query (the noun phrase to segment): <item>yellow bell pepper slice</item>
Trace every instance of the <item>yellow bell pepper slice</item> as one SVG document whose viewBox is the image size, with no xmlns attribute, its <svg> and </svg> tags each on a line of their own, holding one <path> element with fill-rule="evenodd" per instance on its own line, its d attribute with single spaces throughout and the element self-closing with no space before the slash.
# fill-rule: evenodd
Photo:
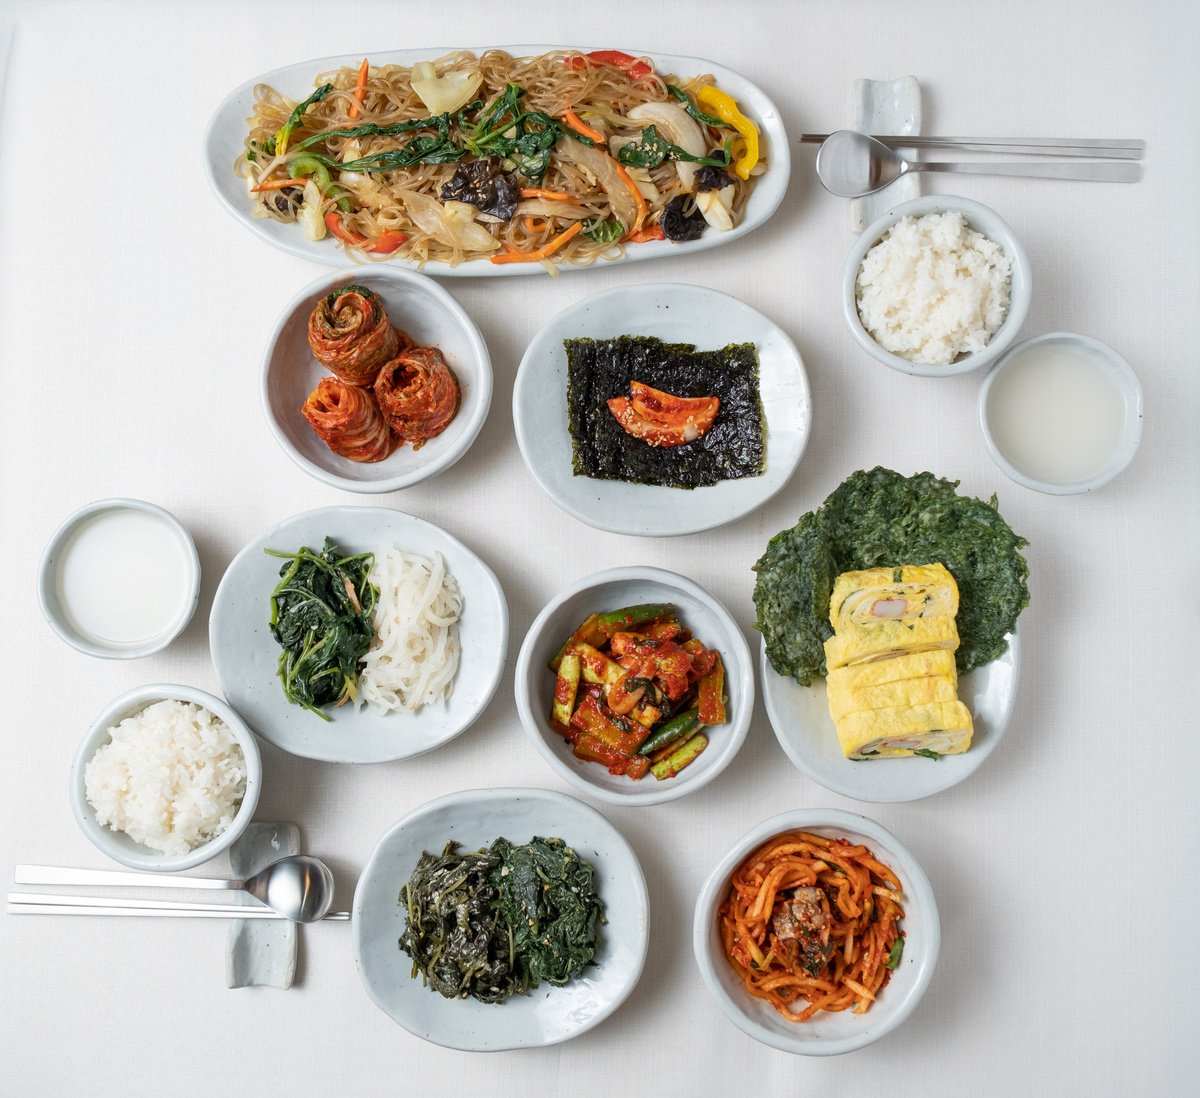
<svg viewBox="0 0 1200 1098">
<path fill-rule="evenodd" d="M 743 180 L 748 179 L 751 171 L 759 161 L 759 128 L 740 112 L 734 99 L 715 85 L 705 85 L 696 94 L 696 101 L 701 108 L 719 118 L 743 138 L 744 150 L 734 163 L 733 170 Z"/>
</svg>

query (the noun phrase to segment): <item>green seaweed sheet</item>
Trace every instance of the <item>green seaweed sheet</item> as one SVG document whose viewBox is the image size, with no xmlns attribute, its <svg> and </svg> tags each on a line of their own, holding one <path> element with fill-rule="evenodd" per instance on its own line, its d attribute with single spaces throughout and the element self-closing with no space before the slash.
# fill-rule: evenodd
<svg viewBox="0 0 1200 1098">
<path fill-rule="evenodd" d="M 765 427 L 759 391 L 757 354 L 753 343 L 732 344 L 718 350 L 698 351 L 690 344 L 668 344 L 654 337 L 624 336 L 608 339 L 565 339 L 568 366 L 568 421 L 573 444 L 573 471 L 578 476 L 689 489 L 762 474 L 765 468 Z M 719 396 L 721 405 L 712 428 L 695 441 L 672 447 L 652 446 L 626 433 L 606 405 L 609 399 L 628 395 L 633 380 L 682 397 Z"/>
<path fill-rule="evenodd" d="M 1013 532 L 999 512 L 995 495 L 986 501 L 956 493 L 958 483 L 924 472 L 908 477 L 887 468 L 852 473 L 815 511 L 802 515 L 795 526 L 774 536 L 755 566 L 756 627 L 763 635 L 772 669 L 806 686 L 827 673 L 823 643 L 833 632 L 829 619 L 829 599 L 838 574 L 864 568 L 940 562 L 952 573 L 959 587 L 957 670 L 962 675 L 999 657 L 1007 648 L 1006 637 L 1029 602 L 1028 565 L 1020 551 L 1029 542 Z"/>
</svg>

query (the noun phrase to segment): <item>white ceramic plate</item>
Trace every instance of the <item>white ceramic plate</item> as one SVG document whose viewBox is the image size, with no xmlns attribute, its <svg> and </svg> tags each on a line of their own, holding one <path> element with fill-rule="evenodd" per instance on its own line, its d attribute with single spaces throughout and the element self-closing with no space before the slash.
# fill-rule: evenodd
<svg viewBox="0 0 1200 1098">
<path fill-rule="evenodd" d="M 235 88 L 218 106 L 205 133 L 203 156 L 208 181 L 218 199 L 244 227 L 279 249 L 313 262 L 343 267 L 361 266 L 335 240 L 307 241 L 298 225 L 251 218 L 247 183 L 235 175 L 233 165 L 242 152 L 253 106 L 255 85 L 265 83 L 298 102 L 313 92 L 317 75 L 342 67 L 358 67 L 363 55 L 355 54 L 310 60 L 264 73 Z M 644 54 L 660 73 L 672 73 L 682 78 L 708 73 L 760 127 L 763 150 L 770 167 L 757 181 L 741 223 L 729 232 L 707 231 L 698 241 L 677 243 L 656 241 L 629 247 L 621 263 L 672 256 L 684 256 L 734 241 L 764 223 L 773 214 L 785 195 L 790 173 L 790 149 L 778 109 L 761 89 L 738 73 L 705 59 L 661 54 Z M 455 268 L 438 262 L 423 269 L 428 273 L 446 277 L 545 275 L 540 263 L 495 265 L 484 260 L 465 263 Z M 372 65 L 412 65 L 419 61 L 436 59 L 461 47 L 374 52 L 368 56 Z M 474 48 L 476 55 L 489 48 L 501 48 L 516 58 L 577 47 L 538 45 L 509 45 Z M 417 269 L 418 264 L 398 257 L 389 263 Z M 562 270 L 604 269 L 603 261 L 587 268 L 563 265 Z M 584 53 L 597 47 L 579 46 Z"/>
<path fill-rule="evenodd" d="M 434 800 L 410 812 L 382 837 L 361 876 L 354 896 L 352 924 L 355 961 L 367 991 L 378 1006 L 411 1033 L 441 1046 L 472 1051 L 491 1051 L 556 1044 L 585 1032 L 613 1013 L 637 984 L 648 949 L 649 913 L 645 879 L 634 852 L 618 831 L 597 811 L 564 794 L 536 789 L 467 790 Z M 477 850 L 502 836 L 517 844 L 535 837 L 560 837 L 596 869 L 597 892 L 605 906 L 607 923 L 602 927 L 594 965 L 580 978 L 560 988 L 544 986 L 500 1004 L 486 1005 L 471 999 L 448 1000 L 422 984 L 420 976 L 413 978 L 411 958 L 397 947 L 407 921 L 396 899 L 423 852 L 440 853 L 448 840 L 458 840 L 466 850 Z"/>
<path fill-rule="evenodd" d="M 806 809 L 783 813 L 757 826 L 738 840 L 709 874 L 697 900 L 693 924 L 693 948 L 703 979 L 723 1012 L 739 1028 L 761 1043 L 788 1052 L 805 1055 L 835 1055 L 853 1051 L 876 1041 L 903 1023 L 913 1012 L 932 979 L 940 947 L 940 923 L 934 895 L 928 879 L 916 858 L 896 837 L 878 823 L 863 816 L 834 809 Z M 724 954 L 717 927 L 717 913 L 734 870 L 749 853 L 769 838 L 791 830 L 807 830 L 828 838 L 844 838 L 867 845 L 876 857 L 895 872 L 901 884 L 904 918 L 899 925 L 906 936 L 902 958 L 887 986 L 867 1012 L 821 1012 L 805 1023 L 791 1023 L 766 1002 L 750 996 Z"/>
<path fill-rule="evenodd" d="M 674 800 L 707 785 L 727 767 L 744 743 L 753 711 L 754 693 L 753 659 L 742 632 L 723 605 L 704 588 L 687 578 L 659 568 L 632 566 L 607 570 L 570 583 L 537 615 L 521 647 L 515 674 L 515 695 L 518 714 L 537 751 L 560 777 L 585 793 L 614 804 L 646 806 Z M 681 621 L 705 645 L 720 652 L 725 670 L 728 721 L 705 729 L 710 744 L 693 763 L 672 778 L 660 782 L 650 774 L 637 781 L 610 773 L 602 764 L 576 759 L 567 741 L 551 728 L 548 718 L 553 699 L 556 675 L 548 666 L 565 639 L 593 612 L 607 612 L 635 604 L 667 602 L 675 604 Z"/>
<path fill-rule="evenodd" d="M 513 417 L 518 442 L 529 471 L 558 506 L 576 518 L 604 531 L 645 536 L 673 536 L 703 531 L 732 522 L 759 507 L 784 487 L 799 463 L 808 440 L 812 417 L 811 395 L 803 362 L 793 342 L 778 326 L 740 300 L 704 287 L 682 284 L 652 284 L 617 288 L 582 300 L 551 319 L 535 336 L 522 360 L 514 388 Z M 692 343 L 700 350 L 715 350 L 732 343 L 754 342 L 759 360 L 760 393 L 767 431 L 765 473 L 689 490 L 575 476 L 572 467 L 572 444 L 567 421 L 567 361 L 563 339 L 586 337 L 601 339 L 625 335 L 654 336 L 666 342 Z"/>
<path fill-rule="evenodd" d="M 384 493 L 409 487 L 447 470 L 466 453 L 484 424 L 490 405 L 493 377 L 487 346 L 474 323 L 454 298 L 432 279 L 401 269 L 378 267 L 349 274 L 325 275 L 301 289 L 279 316 L 262 361 L 261 398 L 268 424 L 278 443 L 299 467 L 319 481 L 355 493 Z M 308 343 L 308 320 L 315 306 L 327 293 L 352 283 L 364 285 L 380 296 L 392 325 L 406 332 L 418 345 L 438 347 L 459 383 L 460 401 L 456 415 L 443 432 L 416 450 L 406 444 L 378 463 L 355 462 L 333 453 L 306 421 L 300 410 L 320 380 L 333 375 L 314 359 Z"/>
<path fill-rule="evenodd" d="M 470 550 L 437 526 L 389 508 L 332 507 L 295 515 L 251 541 L 232 561 L 216 592 L 210 617 L 211 656 L 225 697 L 260 736 L 291 754 L 332 762 L 370 763 L 409 758 L 437 748 L 467 729 L 484 710 L 499 682 L 506 658 L 508 613 L 505 596 L 492 570 Z M 459 630 L 462 655 L 449 702 L 425 706 L 415 714 L 384 714 L 369 708 L 328 708 L 329 721 L 285 699 L 276 672 L 280 649 L 269 630 L 270 598 L 284 561 L 266 554 L 266 548 L 292 552 L 304 545 L 318 551 L 328 535 L 348 554 L 396 547 L 427 556 L 440 551 L 464 598 Z"/>
<path fill-rule="evenodd" d="M 887 758 L 850 762 L 842 753 L 828 709 L 824 679 L 807 688 L 773 670 L 766 656 L 765 642 L 760 644 L 760 671 L 764 704 L 778 740 L 797 768 L 828 790 L 863 801 L 885 803 L 918 800 L 951 787 L 972 774 L 996 747 L 1007 728 L 1013 707 L 1019 678 L 1020 648 L 1017 633 L 1010 633 L 1007 650 L 995 660 L 959 678 L 959 696 L 973 715 L 974 731 L 971 747 L 964 753 L 934 760 L 921 757 Z"/>
</svg>

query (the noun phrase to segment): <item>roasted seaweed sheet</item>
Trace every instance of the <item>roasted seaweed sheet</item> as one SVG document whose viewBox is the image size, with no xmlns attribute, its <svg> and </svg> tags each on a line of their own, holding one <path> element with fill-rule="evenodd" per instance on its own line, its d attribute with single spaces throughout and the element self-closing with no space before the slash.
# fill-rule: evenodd
<svg viewBox="0 0 1200 1098">
<path fill-rule="evenodd" d="M 623 336 L 606 340 L 572 339 L 564 341 L 568 362 L 568 420 L 573 443 L 573 468 L 576 475 L 685 489 L 712 485 L 725 480 L 761 475 L 765 467 L 765 428 L 759 392 L 757 354 L 753 344 L 733 344 L 714 351 L 697 351 L 691 344 L 669 344 L 652 337 Z M 719 396 L 721 404 L 713 427 L 697 440 L 674 447 L 654 447 L 626 433 L 606 405 L 609 399 L 628 395 L 633 380 L 681 397 Z"/>
</svg>

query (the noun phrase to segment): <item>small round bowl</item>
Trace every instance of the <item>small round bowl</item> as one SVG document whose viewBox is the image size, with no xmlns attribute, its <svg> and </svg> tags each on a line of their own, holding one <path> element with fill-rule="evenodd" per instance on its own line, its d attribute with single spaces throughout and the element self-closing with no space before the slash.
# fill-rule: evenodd
<svg viewBox="0 0 1200 1098">
<path fill-rule="evenodd" d="M 978 400 L 978 418 L 986 449 L 995 464 L 1013 481 L 1035 491 L 1055 495 L 1077 494 L 1094 490 L 1110 482 L 1129 465 L 1140 445 L 1143 413 L 1143 394 L 1137 375 L 1127 361 L 1110 347 L 1090 337 L 1066 332 L 1054 332 L 1022 341 L 1003 354 L 990 369 L 980 389 Z M 1028 352 L 1049 345 L 1060 345 L 1080 349 L 1114 385 L 1122 402 L 1122 424 L 1119 438 L 1108 459 L 1095 473 L 1083 480 L 1058 482 L 1042 480 L 1022 472 L 1006 457 L 992 432 L 989 420 L 989 403 L 995 382 L 1004 372 Z"/>
<path fill-rule="evenodd" d="M 916 859 L 888 829 L 865 817 L 836 809 L 794 810 L 769 819 L 741 837 L 714 868 L 702 886 L 696 905 L 693 928 L 693 949 L 703 978 L 724 1014 L 745 1033 L 764 1044 L 789 1053 L 817 1056 L 838 1055 L 872 1044 L 902 1024 L 914 1010 L 932 979 L 940 944 L 940 923 L 932 887 Z M 904 946 L 901 960 L 887 985 L 867 1012 L 820 1012 L 807 1022 L 791 1023 L 766 1002 L 750 996 L 724 954 L 716 917 L 735 868 L 759 845 L 779 833 L 800 829 L 869 846 L 874 855 L 897 874 L 902 888 Z"/>
<path fill-rule="evenodd" d="M 599 572 L 569 585 L 544 608 L 532 624 L 519 652 L 515 676 L 515 695 L 519 716 L 537 751 L 561 778 L 581 791 L 609 803 L 630 806 L 658 804 L 684 796 L 708 784 L 729 765 L 746 738 L 754 700 L 754 674 L 750 653 L 742 632 L 722 604 L 707 591 L 686 577 L 658 568 L 634 566 Z M 549 719 L 556 676 L 548 666 L 562 644 L 590 614 L 648 602 L 670 602 L 676 605 L 681 622 L 707 646 L 720 652 L 724 666 L 728 722 L 705 729 L 710 745 L 692 764 L 671 778 L 659 782 L 650 774 L 636 781 L 624 776 L 610 774 L 602 764 L 575 758 L 567 741 L 552 729 Z"/>
<path fill-rule="evenodd" d="M 482 336 L 466 312 L 448 292 L 427 276 L 393 267 L 378 267 L 324 275 L 301 289 L 281 313 L 267 346 L 261 366 L 261 401 L 270 430 L 286 454 L 311 477 L 334 487 L 357 493 L 384 493 L 411 487 L 448 469 L 468 451 L 485 421 L 491 401 L 493 377 L 489 354 Z M 411 445 L 401 446 L 382 462 L 357 463 L 333 453 L 306 421 L 300 409 L 322 378 L 333 376 L 312 356 L 307 337 L 309 317 L 317 303 L 333 289 L 352 284 L 364 285 L 381 297 L 391 323 L 421 345 L 438 347 L 460 385 L 460 407 L 444 431 L 415 451 Z"/>
<path fill-rule="evenodd" d="M 980 203 L 961 197 L 945 195 L 928 195 L 899 204 L 868 226 L 860 236 L 847 257 L 842 285 L 842 313 L 851 334 L 864 351 L 880 362 L 900 372 L 923 377 L 949 377 L 975 370 L 995 361 L 1013 341 L 1026 318 L 1032 297 L 1030 264 L 1024 249 L 1007 224 L 995 211 Z M 943 366 L 918 364 L 884 350 L 864 327 L 857 305 L 856 286 L 859 269 L 866 254 L 886 232 L 903 218 L 945 212 L 960 212 L 970 227 L 1001 246 L 1011 261 L 1010 301 L 1006 317 L 984 349 Z"/>
<path fill-rule="evenodd" d="M 136 499 L 114 498 L 90 503 L 67 518 L 59 527 L 43 551 L 38 571 L 38 598 L 42 614 L 55 633 L 70 646 L 83 653 L 101 658 L 122 660 L 141 658 L 162 650 L 183 632 L 192 619 L 198 600 L 201 577 L 200 563 L 195 544 L 188 530 L 174 515 L 157 505 Z M 103 513 L 120 511 L 143 512 L 162 520 L 176 535 L 183 558 L 184 588 L 180 593 L 180 608 L 174 619 L 155 635 L 140 643 L 126 644 L 106 641 L 82 632 L 71 617 L 61 599 L 59 570 L 63 555 L 82 526 Z"/>
<path fill-rule="evenodd" d="M 216 696 L 188 686 L 173 684 L 148 684 L 122 694 L 102 710 L 85 735 L 72 763 L 69 790 L 73 815 L 84 833 L 98 849 L 120 863 L 138 870 L 157 872 L 178 872 L 199 866 L 228 848 L 245 830 L 255 813 L 261 786 L 261 758 L 254 735 L 233 709 Z M 246 791 L 233 821 L 220 835 L 182 855 L 165 855 L 99 823 L 85 793 L 84 770 L 96 751 L 109 740 L 109 729 L 160 700 L 176 700 L 201 706 L 211 711 L 229 726 L 243 753 L 246 771 Z"/>
</svg>

